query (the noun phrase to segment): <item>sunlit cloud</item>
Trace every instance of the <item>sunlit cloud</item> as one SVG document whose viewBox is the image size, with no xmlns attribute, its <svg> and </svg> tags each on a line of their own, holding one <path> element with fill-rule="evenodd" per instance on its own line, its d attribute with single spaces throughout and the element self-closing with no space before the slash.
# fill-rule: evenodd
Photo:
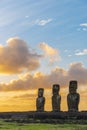
<svg viewBox="0 0 87 130">
<path fill-rule="evenodd" d="M 59 50 L 56 49 L 48 45 L 47 43 L 43 42 L 39 44 L 40 49 L 44 52 L 44 56 L 47 58 L 49 58 L 49 62 L 52 63 L 60 60 L 60 57 Z"/>
<path fill-rule="evenodd" d="M 0 91 L 18 91 L 31 90 L 36 89 L 40 87 L 47 88 L 51 88 L 54 83 L 56 83 L 60 84 L 61 88 L 66 88 L 68 85 L 70 80 L 77 80 L 80 86 L 82 85 L 86 86 L 87 84 L 87 68 L 84 67 L 82 63 L 72 63 L 69 68 L 70 69 L 66 70 L 62 68 L 58 67 L 52 71 L 51 72 L 50 74 L 45 74 L 41 72 L 37 72 L 34 74 L 30 74 L 28 73 L 20 77 L 16 80 L 12 80 L 12 81 L 8 83 L 4 83 L 0 84 Z"/>
<path fill-rule="evenodd" d="M 70 69 L 68 71 L 68 76 L 70 76 L 70 79 L 75 80 L 77 80 L 78 81 L 80 85 L 85 85 L 83 86 L 87 85 L 87 77 L 86 79 L 87 75 L 87 68 L 85 68 L 83 64 L 79 62 L 75 63 L 73 63 L 70 65 Z"/>
<path fill-rule="evenodd" d="M 40 59 L 41 55 L 39 55 L 36 53 L 31 52 L 29 47 L 28 46 L 26 42 L 18 38 L 11 38 L 7 40 L 7 45 L 5 46 L 0 45 L 0 73 L 11 74 L 19 73 L 28 70 L 26 71 L 31 71 L 37 69 L 39 66 L 39 57 Z"/>
</svg>

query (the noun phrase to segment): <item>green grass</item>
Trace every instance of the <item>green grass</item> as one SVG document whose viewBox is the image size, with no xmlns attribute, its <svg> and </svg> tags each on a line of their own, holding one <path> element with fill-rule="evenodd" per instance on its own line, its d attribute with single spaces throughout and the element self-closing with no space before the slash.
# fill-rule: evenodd
<svg viewBox="0 0 87 130">
<path fill-rule="evenodd" d="M 5 122 L 2 120 L 0 120 L 0 130 L 87 130 L 87 125 L 81 125 L 77 124 L 79 125 L 75 124 L 60 124 L 56 125 L 50 124 L 29 124 L 19 123 L 13 122 L 15 123 L 9 122 Z"/>
</svg>

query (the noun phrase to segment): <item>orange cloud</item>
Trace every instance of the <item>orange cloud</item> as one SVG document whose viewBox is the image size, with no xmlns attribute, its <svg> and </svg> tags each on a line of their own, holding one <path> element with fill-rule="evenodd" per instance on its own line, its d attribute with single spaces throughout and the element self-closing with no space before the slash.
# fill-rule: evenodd
<svg viewBox="0 0 87 130">
<path fill-rule="evenodd" d="M 87 68 L 86 68 L 81 64 L 83 63 L 74 63 L 70 66 L 69 70 L 65 70 L 61 68 L 57 68 L 54 70 L 49 74 L 47 74 L 47 75 L 40 72 L 38 72 L 33 75 L 28 73 L 24 75 L 19 77 L 19 79 L 15 80 L 12 81 L 7 84 L 5 83 L 0 84 L 0 91 L 20 91 L 25 90 L 36 89 L 40 87 L 47 88 L 51 88 L 54 83 L 56 83 L 60 84 L 61 88 L 65 88 L 68 87 L 70 79 L 71 80 L 77 80 L 80 86 L 87 85 Z"/>
<path fill-rule="evenodd" d="M 29 71 L 37 69 L 39 66 L 39 59 L 41 56 L 35 53 L 32 53 L 28 47 L 26 42 L 18 38 L 11 38 L 7 40 L 7 45 L 5 46 L 0 45 L 0 73 L 11 74 L 18 73 L 22 72 L 26 70 L 30 70 Z"/>
<path fill-rule="evenodd" d="M 59 61 L 60 59 L 59 51 L 56 49 L 48 45 L 47 43 L 43 42 L 39 44 L 40 48 L 44 53 L 44 56 L 47 58 L 49 58 L 49 62 L 52 63 L 56 61 Z"/>
</svg>

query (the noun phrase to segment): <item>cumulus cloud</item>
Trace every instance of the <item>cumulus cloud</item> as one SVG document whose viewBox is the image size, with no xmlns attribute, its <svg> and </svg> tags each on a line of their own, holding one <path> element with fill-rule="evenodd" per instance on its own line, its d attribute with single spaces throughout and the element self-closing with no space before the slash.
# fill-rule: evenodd
<svg viewBox="0 0 87 130">
<path fill-rule="evenodd" d="M 82 50 L 84 51 L 79 51 L 74 54 L 78 56 L 87 55 L 87 49 Z"/>
<path fill-rule="evenodd" d="M 83 85 L 87 85 L 87 68 L 84 67 L 82 63 L 73 63 L 73 65 L 72 63 L 68 72 L 68 77 L 69 75 L 70 79 L 76 80 L 80 83 L 79 84 Z"/>
<path fill-rule="evenodd" d="M 39 44 L 40 48 L 44 53 L 44 56 L 48 58 L 49 58 L 49 60 L 51 63 L 57 61 L 61 60 L 60 59 L 59 51 L 56 49 L 48 45 L 47 43 L 43 42 Z"/>
<path fill-rule="evenodd" d="M 37 69 L 39 66 L 39 59 L 41 56 L 36 53 L 32 53 L 30 50 L 30 48 L 28 48 L 28 46 L 26 42 L 18 38 L 11 38 L 7 40 L 7 45 L 5 46 L 0 45 L 0 73 L 12 74 L 17 73 L 24 72 L 22 71 L 27 70 L 31 71 Z"/>
<path fill-rule="evenodd" d="M 35 24 L 39 25 L 40 26 L 44 26 L 52 21 L 52 19 L 45 19 L 47 20 L 43 19 L 41 20 L 37 19 L 35 22 Z"/>
<path fill-rule="evenodd" d="M 67 70 L 66 70 L 62 68 L 57 68 L 54 70 L 49 74 L 44 74 L 40 72 L 38 72 L 33 75 L 32 75 L 28 73 L 20 77 L 19 79 L 15 80 L 12 81 L 7 84 L 5 83 L 0 84 L 0 91 L 16 91 L 29 90 L 36 89 L 40 87 L 47 88 L 52 88 L 52 85 L 56 83 L 60 84 L 61 88 L 65 88 L 68 87 L 70 79 L 71 80 L 77 80 L 80 86 L 83 85 L 85 85 L 86 87 L 87 83 L 87 68 L 84 67 L 82 63 L 75 63 L 71 64 L 69 69 Z"/>
</svg>

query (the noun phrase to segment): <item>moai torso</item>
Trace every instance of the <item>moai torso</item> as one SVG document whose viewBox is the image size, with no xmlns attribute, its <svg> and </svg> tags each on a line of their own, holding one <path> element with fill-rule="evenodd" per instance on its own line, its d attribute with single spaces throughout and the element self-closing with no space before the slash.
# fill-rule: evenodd
<svg viewBox="0 0 87 130">
<path fill-rule="evenodd" d="M 80 98 L 80 95 L 76 92 L 77 88 L 77 81 L 70 81 L 69 89 L 69 93 L 67 97 L 68 111 L 78 111 L 78 107 Z"/>
<path fill-rule="evenodd" d="M 39 88 L 38 93 L 38 98 L 36 100 L 36 105 L 37 111 L 44 111 L 45 98 L 44 96 L 43 98 L 44 89 L 43 88 Z"/>
<path fill-rule="evenodd" d="M 52 92 L 53 90 L 52 103 L 52 107 L 53 111 L 60 111 L 61 97 L 59 94 L 60 86 L 58 84 L 54 84 L 53 87 Z"/>
</svg>

